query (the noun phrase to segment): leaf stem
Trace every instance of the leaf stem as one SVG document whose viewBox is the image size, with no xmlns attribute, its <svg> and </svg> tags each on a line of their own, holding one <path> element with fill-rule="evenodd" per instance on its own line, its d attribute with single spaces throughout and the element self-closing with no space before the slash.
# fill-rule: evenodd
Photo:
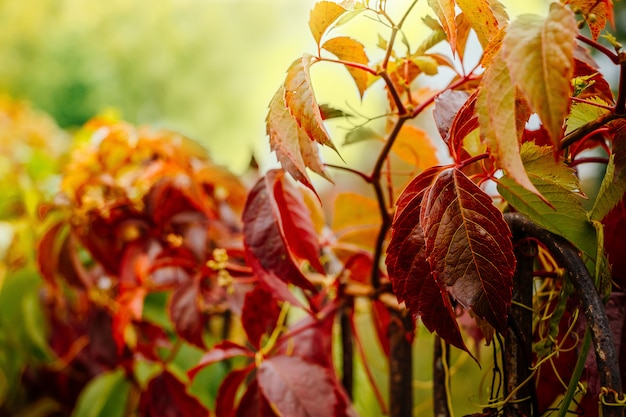
<svg viewBox="0 0 626 417">
<path fill-rule="evenodd" d="M 597 42 L 578 33 L 577 38 L 578 40 L 592 47 L 597 50 L 603 54 L 612 61 L 616 65 L 620 64 L 620 60 L 618 55 L 604 46 Z"/>
</svg>

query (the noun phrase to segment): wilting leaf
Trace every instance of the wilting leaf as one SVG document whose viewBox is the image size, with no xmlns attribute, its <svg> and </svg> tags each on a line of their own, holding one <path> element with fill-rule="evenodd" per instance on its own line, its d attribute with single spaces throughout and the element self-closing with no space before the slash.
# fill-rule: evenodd
<svg viewBox="0 0 626 417">
<path fill-rule="evenodd" d="M 260 349 L 263 336 L 269 336 L 276 326 L 277 320 L 280 313 L 280 308 L 273 299 L 271 294 L 260 286 L 256 286 L 253 290 L 247 293 L 242 311 L 241 321 L 249 341 L 256 349 Z"/>
<path fill-rule="evenodd" d="M 461 13 L 456 16 L 455 21 L 457 29 L 456 50 L 460 60 L 463 61 L 465 50 L 471 29 L 471 24 L 464 13 Z"/>
<path fill-rule="evenodd" d="M 597 250 L 595 229 L 589 220 L 586 212 L 582 206 L 580 197 L 575 194 L 579 191 L 578 181 L 572 170 L 559 161 L 555 161 L 549 148 L 536 146 L 532 143 L 528 142 L 523 144 L 521 151 L 521 157 L 530 179 L 539 191 L 550 203 L 553 207 L 548 206 L 535 195 L 519 185 L 506 175 L 497 180 L 499 193 L 517 210 L 542 227 L 567 239 L 588 255 L 591 259 L 595 259 Z"/>
<path fill-rule="evenodd" d="M 552 3 L 548 17 L 544 20 L 540 17 L 533 15 L 520 15 L 508 28 L 503 41 L 502 52 L 513 81 L 522 91 L 533 109 L 539 116 L 556 149 L 562 136 L 562 124 L 568 112 L 572 87 L 570 81 L 573 74 L 573 53 L 577 31 L 576 23 L 572 13 L 559 3 Z"/>
<path fill-rule="evenodd" d="M 275 189 L 277 181 L 282 183 L 281 187 L 287 187 L 283 172 L 276 170 L 272 170 L 267 173 L 265 177 L 260 179 L 250 192 L 243 214 L 244 229 L 243 227 L 245 249 L 248 257 L 254 257 L 265 271 L 273 273 L 286 283 L 290 283 L 309 290 L 315 291 L 313 284 L 304 276 L 294 258 L 291 247 L 313 247 L 316 243 L 317 236 L 309 218 L 302 214 L 308 210 L 302 201 L 298 203 L 294 200 L 291 207 L 284 202 L 279 204 L 276 199 Z M 287 232 L 284 228 L 286 219 L 289 224 L 303 223 L 298 225 L 298 230 L 304 234 L 298 237 L 303 241 L 299 243 L 294 242 L 294 231 Z M 290 214 L 290 210 L 294 210 L 294 214 Z M 260 270 L 255 273 L 261 274 Z"/>
<path fill-rule="evenodd" d="M 485 48 L 499 30 L 499 26 L 498 21 L 490 5 L 489 0 L 457 0 L 458 5 L 474 30 L 482 47 Z"/>
<path fill-rule="evenodd" d="M 320 1 L 315 4 L 314 8 L 310 11 L 309 26 L 310 30 L 317 44 L 319 45 L 322 37 L 330 25 L 338 19 L 342 14 L 346 12 L 346 9 L 334 2 L 328 1 Z"/>
<path fill-rule="evenodd" d="M 281 355 L 264 360 L 259 367 L 257 373 L 257 379 L 261 393 L 279 415 L 294 417 L 323 416 L 335 416 L 335 406 L 337 399 L 335 383 L 328 369 L 316 364 L 307 362 L 298 357 Z"/>
<path fill-rule="evenodd" d="M 564 0 L 563 3 L 568 5 L 572 8 L 579 8 L 585 16 L 587 16 L 592 13 L 596 16 L 594 19 L 587 19 L 587 21 L 593 40 L 597 40 L 600 34 L 606 26 L 608 20 L 613 28 L 614 24 L 613 4 L 612 0 Z"/>
<path fill-rule="evenodd" d="M 294 61 L 288 70 L 284 83 L 284 98 L 285 104 L 301 129 L 306 133 L 310 140 L 329 147 L 336 151 L 336 149 L 324 125 L 318 105 L 312 88 L 309 71 L 313 56 L 305 55 L 303 57 Z"/>
<path fill-rule="evenodd" d="M 448 293 L 466 309 L 472 309 L 475 314 L 485 320 L 500 332 L 505 332 L 507 327 L 507 309 L 511 302 L 512 280 L 515 264 L 510 231 L 500 211 L 494 206 L 491 198 L 458 169 L 449 169 L 440 173 L 424 198 L 423 208 L 420 213 L 420 222 L 423 227 L 426 247 L 426 256 L 430 263 L 432 272 L 440 284 L 445 286 Z"/>
<path fill-rule="evenodd" d="M 456 40 L 457 34 L 455 16 L 455 7 L 454 0 L 428 0 L 428 4 L 435 13 L 440 21 L 441 25 L 447 36 L 448 41 L 451 46 L 453 53 L 456 51 Z"/>
<path fill-rule="evenodd" d="M 447 90 L 436 97 L 434 103 L 433 116 L 438 130 L 442 138 L 446 142 L 454 119 L 458 112 L 467 101 L 469 96 L 468 92 L 453 90 Z"/>
<path fill-rule="evenodd" d="M 426 132 L 416 127 L 405 124 L 400 131 L 391 150 L 404 161 L 417 167 L 423 170 L 434 165 L 438 165 L 438 159 L 436 155 L 437 150 L 426 133 Z"/>
<path fill-rule="evenodd" d="M 175 376 L 167 370 L 150 381 L 146 390 L 142 392 L 140 399 L 139 409 L 142 416 L 151 417 L 170 417 L 203 416 L 208 417 L 210 413 L 197 399 L 189 394 L 186 389 L 186 385 Z"/>
<path fill-rule="evenodd" d="M 349 37 L 344 37 L 342 36 L 329 39 L 321 47 L 325 49 L 333 54 L 343 61 L 352 62 L 364 65 L 369 64 L 369 59 L 365 51 L 363 44 Z M 347 69 L 354 80 L 361 96 L 362 97 L 369 84 L 369 78 L 368 73 L 363 70 L 346 65 Z"/>
<path fill-rule="evenodd" d="M 444 139 L 453 158 L 457 162 L 464 160 L 467 153 L 464 149 L 464 140 L 479 127 L 478 117 L 475 111 L 477 94 L 475 91 L 459 109 L 453 119 L 447 135 Z"/>
<path fill-rule="evenodd" d="M 322 176 L 328 179 L 323 162 L 320 158 L 319 151 L 315 142 L 311 141 L 299 126 L 287 107 L 284 100 L 285 89 L 282 85 L 275 94 L 270 104 L 266 124 L 271 150 L 275 152 L 278 160 L 283 168 L 295 179 L 315 192 L 314 188 L 307 173 L 307 167 Z"/>
<path fill-rule="evenodd" d="M 528 190 L 539 195 L 538 191 L 529 179 L 520 157 L 519 143 L 529 114 L 524 114 L 523 109 L 519 109 L 516 103 L 517 88 L 512 84 L 507 66 L 499 53 L 495 58 L 491 66 L 487 68 L 477 98 L 476 105 L 481 131 L 481 136 L 487 143 L 500 168 L 504 169 L 508 176 Z"/>
</svg>

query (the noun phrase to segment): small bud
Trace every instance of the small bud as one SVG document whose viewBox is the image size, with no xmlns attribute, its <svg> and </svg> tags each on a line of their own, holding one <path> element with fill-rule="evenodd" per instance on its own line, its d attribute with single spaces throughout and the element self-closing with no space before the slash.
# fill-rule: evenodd
<svg viewBox="0 0 626 417">
<path fill-rule="evenodd" d="M 577 21 L 577 25 L 578 29 L 583 29 L 585 26 L 585 22 L 586 24 L 585 20 L 579 20 L 581 21 Z"/>
<path fill-rule="evenodd" d="M 587 17 L 588 22 L 591 23 L 596 23 L 597 19 L 597 15 L 594 13 L 589 13 L 589 15 Z"/>
</svg>

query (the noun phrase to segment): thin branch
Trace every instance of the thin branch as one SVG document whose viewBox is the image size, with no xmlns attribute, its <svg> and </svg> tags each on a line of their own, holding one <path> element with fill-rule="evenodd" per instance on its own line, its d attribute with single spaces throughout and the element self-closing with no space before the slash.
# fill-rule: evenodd
<svg viewBox="0 0 626 417">
<path fill-rule="evenodd" d="M 588 45 L 597 50 L 609 58 L 614 64 L 619 65 L 619 56 L 615 53 L 599 43 L 580 34 L 578 34 L 577 37 L 578 40 Z"/>
<path fill-rule="evenodd" d="M 626 54 L 622 51 L 619 56 L 620 60 L 620 70 L 618 90 L 618 96 L 615 107 L 614 111 L 618 114 L 622 114 L 626 113 Z"/>
<path fill-rule="evenodd" d="M 611 121 L 622 118 L 626 118 L 626 114 L 608 113 L 603 115 L 597 119 L 590 122 L 573 131 L 568 134 L 562 139 L 560 144 L 560 148 L 563 149 L 573 144 L 583 138 L 587 136 L 596 130 L 602 127 Z"/>
</svg>

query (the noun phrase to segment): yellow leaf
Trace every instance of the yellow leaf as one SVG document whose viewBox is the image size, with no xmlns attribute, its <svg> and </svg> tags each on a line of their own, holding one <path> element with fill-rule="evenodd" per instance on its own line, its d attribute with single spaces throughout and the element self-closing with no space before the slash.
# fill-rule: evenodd
<svg viewBox="0 0 626 417">
<path fill-rule="evenodd" d="M 437 16 L 452 48 L 454 54 L 456 50 L 456 42 L 457 32 L 455 18 L 455 7 L 454 0 L 428 0 L 428 4 Z"/>
<path fill-rule="evenodd" d="M 492 9 L 488 0 L 457 0 L 457 3 L 465 15 L 467 19 L 476 33 L 481 46 L 484 48 L 489 44 L 489 42 L 499 30 L 499 26 L 498 21 Z"/>
<path fill-rule="evenodd" d="M 417 167 L 423 170 L 429 167 L 437 165 L 439 162 L 436 156 L 436 149 L 425 132 L 413 126 L 406 125 L 403 126 L 394 143 L 392 151 L 404 161 Z"/>
<path fill-rule="evenodd" d="M 352 62 L 364 65 L 369 64 L 369 59 L 365 51 L 363 44 L 349 37 L 338 37 L 329 39 L 321 47 L 333 54 L 342 61 Z M 361 96 L 362 97 L 369 84 L 368 72 L 361 69 L 346 65 L 347 69 L 354 80 Z"/>
<path fill-rule="evenodd" d="M 337 20 L 339 16 L 346 12 L 346 9 L 336 3 L 329 1 L 319 1 L 310 12 L 309 24 L 310 30 L 317 44 L 319 45 L 322 37 L 330 25 Z"/>
</svg>

